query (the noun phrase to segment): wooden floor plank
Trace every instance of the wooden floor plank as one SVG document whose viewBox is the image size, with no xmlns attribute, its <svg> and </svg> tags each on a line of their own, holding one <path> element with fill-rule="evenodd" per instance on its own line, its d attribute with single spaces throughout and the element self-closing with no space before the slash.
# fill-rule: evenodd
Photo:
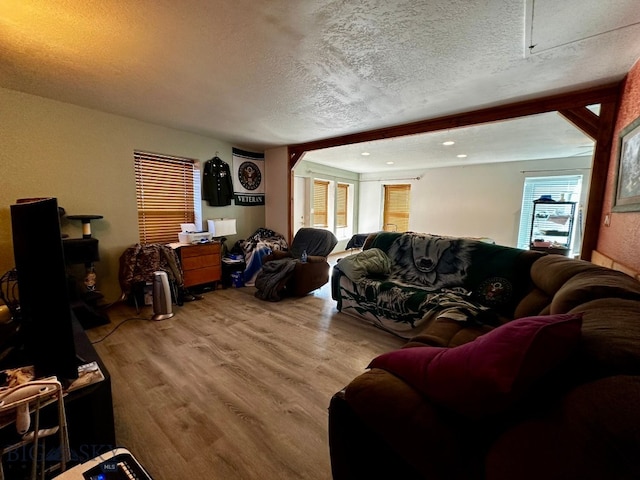
<svg viewBox="0 0 640 480">
<path fill-rule="evenodd" d="M 371 359 L 381 353 L 400 347 L 405 341 L 336 311 L 328 285 L 308 296 L 274 303 L 255 299 L 253 287 L 223 289 L 205 293 L 201 300 L 174 307 L 175 316 L 165 321 L 151 322 L 151 307 L 145 307 L 138 316 L 134 308 L 121 304 L 109 310 L 112 323 L 87 331 L 92 341 L 100 340 L 125 319 L 140 318 L 128 321 L 95 346 L 111 373 L 118 445 L 128 447 L 157 480 L 204 479 L 294 479 L 325 480 L 331 478 L 328 448 L 327 410 L 331 396 L 364 370 Z"/>
</svg>

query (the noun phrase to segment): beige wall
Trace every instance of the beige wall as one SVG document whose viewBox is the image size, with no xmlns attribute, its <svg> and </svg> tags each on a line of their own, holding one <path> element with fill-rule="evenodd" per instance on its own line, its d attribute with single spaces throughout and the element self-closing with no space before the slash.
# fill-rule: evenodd
<svg viewBox="0 0 640 480">
<path fill-rule="evenodd" d="M 525 176 L 541 176 L 583 174 L 583 199 L 589 184 L 591 157 L 509 162 L 495 164 L 440 168 L 400 173 L 394 177 L 404 179 L 378 181 L 375 174 L 363 174 L 360 178 L 360 192 L 359 233 L 381 230 L 383 190 L 383 184 L 406 183 L 411 184 L 411 204 L 409 228 L 413 231 L 456 236 L 489 237 L 501 245 L 516 246 Z"/>
<path fill-rule="evenodd" d="M 9 207 L 17 198 L 50 196 L 57 197 L 59 205 L 65 208 L 67 214 L 99 214 L 105 217 L 92 223 L 92 232 L 100 242 L 101 261 L 96 265 L 100 290 L 104 293 L 107 301 L 114 301 L 120 294 L 117 278 L 119 257 L 124 250 L 138 241 L 137 217 L 133 163 L 133 150 L 139 150 L 185 157 L 206 161 L 217 152 L 221 158 L 231 164 L 231 145 L 213 138 L 193 134 L 5 89 L 0 89 L 0 110 L 2 120 L 0 126 L 0 274 L 14 267 Z M 237 217 L 238 236 L 229 237 L 228 246 L 249 235 L 264 224 L 265 207 L 211 207 L 203 205 L 203 218 Z M 63 232 L 73 237 L 80 237 L 82 233 L 80 222 L 63 219 Z"/>
<path fill-rule="evenodd" d="M 290 242 L 289 210 L 288 205 L 290 201 L 289 184 L 291 177 L 291 173 L 288 166 L 288 147 L 279 147 L 265 150 L 265 226 L 285 236 Z"/>
</svg>

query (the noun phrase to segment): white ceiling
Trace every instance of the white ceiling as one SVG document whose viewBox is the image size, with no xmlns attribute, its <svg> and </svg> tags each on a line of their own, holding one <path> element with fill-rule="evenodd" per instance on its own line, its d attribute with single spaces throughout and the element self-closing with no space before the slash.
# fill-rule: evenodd
<svg viewBox="0 0 640 480">
<path fill-rule="evenodd" d="M 232 0 L 106 0 L 98 3 L 84 0 L 3 0 L 0 4 L 0 86 L 221 139 L 240 147 L 257 150 L 343 135 L 568 91 L 620 80 L 640 56 L 640 11 L 637 0 L 394 0 Z M 469 154 L 468 162 L 499 155 L 494 136 L 502 140 L 513 135 L 496 127 L 488 133 L 466 128 L 468 144 L 455 144 Z M 536 143 L 551 151 L 527 151 L 526 156 L 565 155 L 545 136 Z M 586 147 L 583 135 L 565 154 L 574 155 Z M 493 152 L 482 146 L 482 139 L 492 140 Z M 432 155 L 436 147 L 430 146 L 428 154 L 421 146 L 420 157 Z M 532 127 L 510 125 L 516 129 L 526 129 L 531 139 Z"/>
<path fill-rule="evenodd" d="M 555 111 L 507 121 L 468 127 L 452 130 L 394 138 L 311 151 L 304 156 L 304 160 L 345 170 L 363 173 L 401 171 L 429 168 L 528 160 L 551 159 L 592 155 L 594 142 Z M 454 145 L 444 146 L 444 141 L 454 141 Z M 363 151 L 370 154 L 366 157 L 362 155 Z M 457 155 L 467 155 L 463 159 Z"/>
</svg>

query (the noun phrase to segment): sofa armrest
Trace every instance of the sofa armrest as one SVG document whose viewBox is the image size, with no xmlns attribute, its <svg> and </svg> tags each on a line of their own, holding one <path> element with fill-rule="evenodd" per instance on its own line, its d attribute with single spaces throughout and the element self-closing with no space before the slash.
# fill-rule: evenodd
<svg viewBox="0 0 640 480">
<path fill-rule="evenodd" d="M 341 312 L 341 304 L 342 304 L 341 300 L 342 298 L 340 292 L 340 279 L 344 274 L 339 268 L 333 267 L 331 275 L 331 293 L 332 299 L 337 302 L 337 310 Z"/>
<path fill-rule="evenodd" d="M 274 260 L 278 260 L 286 258 L 292 258 L 292 254 L 288 251 L 273 250 L 271 254 L 265 255 L 262 259 L 262 264 L 266 263 L 266 262 Z"/>
</svg>

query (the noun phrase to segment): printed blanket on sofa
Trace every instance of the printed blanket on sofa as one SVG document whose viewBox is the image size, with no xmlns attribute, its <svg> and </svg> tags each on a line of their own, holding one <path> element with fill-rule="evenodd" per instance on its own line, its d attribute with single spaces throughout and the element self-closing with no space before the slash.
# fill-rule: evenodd
<svg viewBox="0 0 640 480">
<path fill-rule="evenodd" d="M 477 323 L 495 323 L 500 316 L 512 317 L 515 306 L 530 287 L 529 265 L 540 255 L 533 252 L 486 243 L 478 240 L 413 233 L 381 233 L 373 240 L 370 250 L 381 252 L 376 254 L 364 252 L 341 260 L 336 267 L 347 276 L 340 279 L 341 311 L 362 317 L 385 329 L 402 336 L 412 335 L 431 319 L 443 317 L 461 321 L 471 321 Z M 375 270 L 374 274 L 354 275 L 350 264 L 357 262 L 360 273 L 363 269 L 362 262 L 355 258 L 361 255 L 377 256 L 387 255 L 390 265 L 387 275 Z"/>
</svg>

